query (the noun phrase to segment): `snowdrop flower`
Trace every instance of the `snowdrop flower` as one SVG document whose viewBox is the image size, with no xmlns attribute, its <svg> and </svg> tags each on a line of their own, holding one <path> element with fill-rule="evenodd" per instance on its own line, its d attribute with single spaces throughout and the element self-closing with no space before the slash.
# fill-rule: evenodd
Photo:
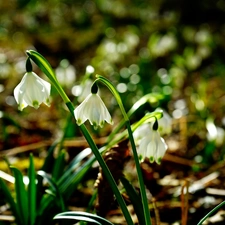
<svg viewBox="0 0 225 225">
<path fill-rule="evenodd" d="M 158 164 L 160 164 L 163 157 L 167 149 L 167 146 L 163 138 L 162 139 L 158 131 L 158 124 L 157 119 L 153 125 L 153 129 L 150 128 L 148 123 L 148 126 L 144 126 L 142 131 L 145 131 L 145 136 L 141 139 L 139 144 L 138 153 L 140 157 L 140 160 L 143 161 L 146 157 L 149 158 L 150 162 L 153 163 L 154 161 Z"/>
<path fill-rule="evenodd" d="M 105 105 L 98 94 L 97 93 L 97 86 L 94 82 L 94 85 L 92 86 L 92 90 L 91 92 L 81 104 L 74 110 L 74 114 L 77 121 L 78 126 L 79 125 L 83 124 L 86 120 L 89 120 L 91 124 L 96 129 L 98 126 L 103 127 L 105 121 L 109 123 L 109 124 L 113 124 L 112 118 L 111 117 Z"/>
<path fill-rule="evenodd" d="M 207 119 L 206 123 L 206 127 L 208 132 L 207 133 L 207 137 L 208 141 L 213 142 L 215 142 L 216 146 L 221 146 L 223 144 L 225 135 L 224 129 L 220 127 L 216 126 L 211 118 Z"/>
<path fill-rule="evenodd" d="M 50 83 L 49 83 L 42 79 L 32 71 L 28 71 L 24 76 L 21 81 L 16 87 L 14 90 L 14 96 L 16 101 L 19 105 L 18 109 L 22 111 L 22 110 L 29 105 L 30 106 L 35 107 L 33 108 L 37 109 L 43 101 L 48 107 L 50 105 L 50 101 L 49 99 L 51 86 Z"/>
<path fill-rule="evenodd" d="M 158 108 L 154 111 L 163 111 L 163 117 L 158 120 L 158 127 L 159 125 L 158 129 L 161 135 L 166 135 L 167 133 L 167 135 L 171 133 L 172 131 L 172 119 L 168 113 L 164 110 L 160 109 L 162 108 Z"/>
<path fill-rule="evenodd" d="M 145 158 L 147 156 L 152 164 L 155 160 L 157 164 L 160 164 L 163 157 L 167 149 L 167 146 L 163 138 L 161 138 L 159 132 L 153 130 L 150 135 L 148 135 L 141 140 L 139 147 L 139 154 L 141 157 L 142 162 Z"/>
</svg>

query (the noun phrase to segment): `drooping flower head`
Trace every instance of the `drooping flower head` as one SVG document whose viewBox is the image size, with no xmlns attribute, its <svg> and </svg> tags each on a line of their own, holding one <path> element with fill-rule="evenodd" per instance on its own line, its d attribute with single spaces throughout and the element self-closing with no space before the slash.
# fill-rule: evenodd
<svg viewBox="0 0 225 225">
<path fill-rule="evenodd" d="M 171 133 L 172 131 L 172 119 L 170 115 L 166 112 L 166 110 L 159 108 L 158 108 L 154 111 L 163 111 L 163 117 L 158 120 L 158 129 L 161 135 L 167 135 Z"/>
<path fill-rule="evenodd" d="M 50 100 L 49 100 L 51 85 L 46 81 L 42 79 L 33 72 L 32 73 L 32 69 L 29 58 L 28 57 L 27 64 L 27 71 L 23 77 L 20 83 L 15 87 L 14 91 L 14 95 L 15 99 L 19 106 L 18 108 L 22 111 L 25 107 L 30 106 L 35 107 L 33 108 L 37 109 L 43 101 L 48 107 L 50 104 Z"/>
<path fill-rule="evenodd" d="M 167 149 L 167 146 L 163 138 L 162 139 L 158 131 L 158 121 L 156 120 L 151 129 L 148 124 L 143 127 L 143 130 L 140 129 L 141 133 L 143 134 L 143 131 L 145 131 L 145 134 L 140 140 L 138 151 L 139 157 L 140 155 L 140 160 L 143 161 L 146 157 L 149 158 L 150 162 L 153 163 L 154 161 L 158 164 L 160 164 L 163 157 Z M 140 135 L 139 138 L 141 137 Z"/>
<path fill-rule="evenodd" d="M 95 130 L 98 126 L 103 127 L 105 121 L 109 123 L 109 124 L 113 124 L 112 118 L 111 117 L 104 103 L 101 99 L 99 95 L 97 94 L 98 88 L 96 84 L 95 82 L 91 89 L 91 92 L 81 104 L 74 110 L 74 114 L 77 121 L 78 126 L 79 125 L 83 124 L 86 120 L 90 120 L 88 121 L 94 126 Z"/>
</svg>

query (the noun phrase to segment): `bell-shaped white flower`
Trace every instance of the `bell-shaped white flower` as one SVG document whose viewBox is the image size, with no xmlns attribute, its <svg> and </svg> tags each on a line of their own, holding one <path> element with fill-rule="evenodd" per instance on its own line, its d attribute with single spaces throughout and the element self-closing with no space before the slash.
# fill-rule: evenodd
<svg viewBox="0 0 225 225">
<path fill-rule="evenodd" d="M 103 126 L 105 121 L 109 123 L 109 124 L 113 124 L 112 119 L 105 105 L 98 94 L 96 93 L 90 93 L 86 98 L 74 111 L 74 114 L 77 121 L 78 126 L 79 125 L 83 124 L 86 120 L 89 120 L 91 124 L 92 125 L 93 125 L 95 129 L 99 126 L 101 127 Z"/>
<path fill-rule="evenodd" d="M 155 161 L 158 164 L 160 164 L 163 157 L 167 149 L 167 146 L 163 138 L 162 138 L 157 130 L 150 130 L 148 134 L 143 138 L 142 138 L 140 142 L 138 154 L 139 154 L 142 161 L 147 157 L 150 161 L 151 163 Z"/>
<path fill-rule="evenodd" d="M 43 101 L 48 107 L 50 104 L 50 100 L 49 100 L 51 85 L 46 81 L 42 79 L 33 72 L 27 72 L 24 76 L 21 81 L 16 87 L 14 90 L 14 95 L 15 99 L 19 106 L 19 110 L 23 111 L 22 110 L 29 105 L 37 109 Z"/>
<path fill-rule="evenodd" d="M 158 127 L 159 125 L 158 129 L 161 135 L 167 135 L 171 133 L 172 131 L 172 119 L 168 113 L 164 110 L 160 108 L 158 108 L 154 111 L 163 111 L 163 117 L 158 120 Z"/>
<path fill-rule="evenodd" d="M 152 126 L 152 123 L 143 124 L 134 131 L 134 136 L 135 142 L 139 145 L 138 152 L 141 161 L 143 161 L 146 157 L 149 158 L 149 159 L 151 163 L 155 161 L 158 164 L 160 164 L 163 157 L 167 149 L 167 146 L 164 140 L 160 135 L 158 128 L 159 128 L 158 120 L 156 120 Z"/>
</svg>

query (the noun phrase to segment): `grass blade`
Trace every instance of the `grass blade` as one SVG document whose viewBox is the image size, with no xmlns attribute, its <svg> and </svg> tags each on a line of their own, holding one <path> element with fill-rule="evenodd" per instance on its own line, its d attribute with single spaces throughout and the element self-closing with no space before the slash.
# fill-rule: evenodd
<svg viewBox="0 0 225 225">
<path fill-rule="evenodd" d="M 86 221 L 89 222 L 87 220 L 83 220 L 86 218 L 88 218 L 94 221 L 92 221 L 93 223 L 95 220 L 95 223 L 103 225 L 113 225 L 112 223 L 104 218 L 101 217 L 97 215 L 86 212 L 64 212 L 59 214 L 58 214 L 53 218 L 56 219 L 73 219 L 82 221 Z M 80 218 L 84 218 L 82 219 Z"/>
<path fill-rule="evenodd" d="M 50 187 L 51 188 L 46 191 L 51 195 L 54 196 L 56 201 L 56 204 L 60 207 L 61 211 L 65 211 L 65 206 L 63 198 L 58 186 L 54 180 L 52 179 L 51 178 L 48 174 L 43 171 L 38 171 L 38 175 L 43 177 L 45 180 L 46 178 L 46 180 Z"/>
<path fill-rule="evenodd" d="M 123 177 L 120 179 L 124 187 L 125 188 L 127 193 L 134 208 L 136 214 L 138 218 L 139 222 L 140 225 L 145 225 L 144 213 L 142 209 L 143 209 L 143 207 L 140 196 L 138 194 L 134 188 L 130 183 L 125 177 Z"/>
<path fill-rule="evenodd" d="M 30 156 L 30 165 L 28 171 L 29 182 L 28 187 L 28 196 L 29 214 L 29 225 L 33 225 L 35 223 L 36 215 L 36 176 L 34 164 L 33 157 L 32 153 Z"/>
<path fill-rule="evenodd" d="M 0 178 L 0 190 L 1 190 L 6 201 L 9 205 L 13 215 L 15 216 L 15 221 L 16 219 L 17 224 L 21 224 L 20 221 L 21 221 L 21 217 L 18 211 L 17 205 L 14 200 L 12 196 L 10 191 L 4 181 Z"/>
<path fill-rule="evenodd" d="M 15 167 L 11 167 L 12 170 L 14 174 L 15 180 L 15 184 L 16 198 L 18 210 L 19 215 L 20 213 L 21 219 L 21 224 L 26 225 L 28 225 L 28 211 L 29 213 L 28 207 L 28 199 L 27 192 L 25 188 L 25 186 L 23 182 L 23 176 L 21 172 L 16 168 Z"/>
<path fill-rule="evenodd" d="M 65 157 L 66 153 L 65 150 L 64 150 L 60 151 L 60 152 L 56 160 L 55 161 L 52 173 L 52 178 L 56 181 L 60 178 L 63 173 L 65 165 Z"/>
<path fill-rule="evenodd" d="M 45 159 L 44 163 L 41 169 L 42 170 L 48 173 L 51 173 L 52 171 L 52 165 L 53 165 L 55 161 L 54 154 L 55 149 L 58 143 L 57 142 L 55 143 L 48 149 L 48 153 L 46 158 Z"/>
<path fill-rule="evenodd" d="M 92 156 L 91 158 L 87 160 L 84 164 L 80 166 L 76 172 L 74 172 L 68 176 L 63 180 L 63 182 L 60 181 L 58 184 L 59 186 L 59 188 L 65 199 L 68 199 L 71 195 L 74 192 L 81 181 L 86 174 L 91 168 L 91 166 L 95 160 L 96 159 Z"/>
<path fill-rule="evenodd" d="M 89 148 L 87 148 L 82 151 L 75 157 L 74 158 L 67 167 L 64 173 L 61 177 L 58 182 L 60 185 L 60 183 L 64 183 L 64 181 L 69 177 L 67 176 L 71 176 L 77 168 L 81 166 L 82 161 L 88 156 L 91 154 L 91 149 Z"/>
<path fill-rule="evenodd" d="M 81 216 L 58 216 L 54 217 L 54 219 L 58 219 L 69 220 L 81 221 L 88 222 L 88 224 L 95 224 L 102 225 L 102 224 L 95 220 L 87 217 Z"/>
</svg>

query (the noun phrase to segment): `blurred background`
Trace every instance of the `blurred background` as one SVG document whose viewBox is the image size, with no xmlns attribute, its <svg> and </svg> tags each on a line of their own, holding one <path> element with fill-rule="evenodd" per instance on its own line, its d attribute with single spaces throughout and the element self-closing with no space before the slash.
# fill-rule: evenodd
<svg viewBox="0 0 225 225">
<path fill-rule="evenodd" d="M 79 102 L 79 96 L 83 90 L 81 84 L 82 78 L 89 73 L 89 79 L 94 80 L 96 74 L 100 74 L 111 80 L 121 95 L 127 112 L 136 101 L 146 94 L 153 93 L 147 104 L 143 105 L 131 119 L 137 122 L 146 112 L 150 112 L 160 107 L 166 110 L 173 120 L 173 132 L 165 137 L 169 148 L 161 167 L 146 165 L 161 172 L 159 178 L 168 175 L 181 181 L 187 177 L 196 181 L 215 171 L 221 172 L 213 181 L 206 182 L 212 188 L 224 190 L 225 185 L 224 181 L 225 171 L 224 167 L 225 89 L 225 0 L 219 0 L 178 0 L 148 0 L 85 0 L 8 0 L 0 2 L 0 152 L 2 156 L 12 150 L 17 154 L 18 147 L 25 146 L 35 143 L 45 143 L 38 148 L 44 148 L 62 135 L 62 130 L 66 126 L 65 105 L 52 87 L 51 108 L 43 105 L 37 110 L 29 107 L 20 112 L 13 96 L 13 90 L 25 73 L 26 50 L 33 49 L 37 51 L 47 59 L 55 70 L 57 76 L 66 92 L 75 103 Z M 100 93 L 114 119 L 115 125 L 122 117 L 117 104 L 109 91 L 101 86 Z M 197 206 L 212 207 L 219 201 L 214 195 L 216 190 L 213 195 L 205 192 L 198 204 L 192 207 L 193 214 Z M 97 138 L 107 136 L 111 130 L 111 126 L 107 125 L 101 130 L 92 131 Z M 75 127 L 75 122 L 71 122 L 66 137 L 71 138 L 79 134 Z M 34 71 L 46 80 L 39 69 L 34 64 Z M 224 191 L 218 198 L 224 198 Z M 211 198 L 204 199 L 206 195 Z"/>
</svg>

